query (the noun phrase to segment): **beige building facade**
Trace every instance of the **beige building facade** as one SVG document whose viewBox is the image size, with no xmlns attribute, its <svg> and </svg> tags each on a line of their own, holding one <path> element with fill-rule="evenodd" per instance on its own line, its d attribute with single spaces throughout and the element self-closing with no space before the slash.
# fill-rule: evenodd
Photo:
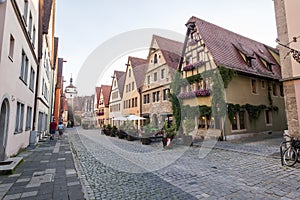
<svg viewBox="0 0 300 200">
<path fill-rule="evenodd" d="M 165 121 L 172 118 L 173 114 L 172 108 L 169 99 L 170 88 L 170 84 L 172 81 L 174 73 L 178 66 L 180 58 L 180 54 L 182 47 L 182 42 L 175 41 L 155 35 L 153 35 L 151 43 L 147 60 L 147 69 L 142 89 L 142 116 L 147 119 L 144 123 L 151 123 L 155 127 L 162 128 Z"/>
<path fill-rule="evenodd" d="M 141 101 L 142 97 L 142 93 L 141 89 L 144 81 L 145 73 L 147 67 L 145 59 L 138 58 L 129 56 L 128 59 L 123 90 L 122 103 L 122 116 L 126 116 L 131 115 L 141 116 L 142 110 L 142 106 Z M 140 127 L 141 123 L 141 121 L 139 120 L 134 122 Z"/>
</svg>

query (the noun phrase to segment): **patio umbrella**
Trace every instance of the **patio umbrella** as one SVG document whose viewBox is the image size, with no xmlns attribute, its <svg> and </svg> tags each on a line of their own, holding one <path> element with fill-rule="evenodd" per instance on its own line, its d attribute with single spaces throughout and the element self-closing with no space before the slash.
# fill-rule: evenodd
<svg viewBox="0 0 300 200">
<path fill-rule="evenodd" d="M 130 115 L 126 117 L 128 118 L 126 119 L 131 120 L 143 120 L 147 118 L 136 116 L 138 115 Z"/>
<path fill-rule="evenodd" d="M 112 119 L 115 121 L 119 120 L 120 121 L 124 121 L 128 120 L 127 117 L 120 116 Z"/>
</svg>

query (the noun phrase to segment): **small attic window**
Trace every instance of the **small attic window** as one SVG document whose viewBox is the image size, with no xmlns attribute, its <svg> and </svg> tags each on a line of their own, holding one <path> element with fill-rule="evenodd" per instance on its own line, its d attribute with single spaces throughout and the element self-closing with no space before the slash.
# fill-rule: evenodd
<svg viewBox="0 0 300 200">
<path fill-rule="evenodd" d="M 154 63 L 155 65 L 158 61 L 157 54 L 155 54 L 154 57 Z"/>
<path fill-rule="evenodd" d="M 266 62 L 266 68 L 270 71 L 272 72 L 272 65 L 275 65 L 272 63 Z"/>
<path fill-rule="evenodd" d="M 254 58 L 249 56 L 245 56 L 245 61 L 249 67 L 252 67 L 252 59 L 254 59 Z"/>
</svg>

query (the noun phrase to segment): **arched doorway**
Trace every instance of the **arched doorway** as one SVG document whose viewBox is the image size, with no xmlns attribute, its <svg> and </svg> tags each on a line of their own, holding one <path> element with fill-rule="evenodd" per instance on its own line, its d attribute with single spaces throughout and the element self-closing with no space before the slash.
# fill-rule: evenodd
<svg viewBox="0 0 300 200">
<path fill-rule="evenodd" d="M 8 129 L 9 119 L 9 103 L 7 99 L 4 99 L 4 100 L 1 105 L 0 116 L 0 161 L 2 161 L 6 159 L 6 145 Z"/>
</svg>

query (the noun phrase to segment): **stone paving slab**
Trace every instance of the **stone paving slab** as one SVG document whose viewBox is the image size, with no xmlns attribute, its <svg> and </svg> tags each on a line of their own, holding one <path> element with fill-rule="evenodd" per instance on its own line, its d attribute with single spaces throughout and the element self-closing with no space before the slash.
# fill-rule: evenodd
<svg viewBox="0 0 300 200">
<path fill-rule="evenodd" d="M 63 140 L 58 140 L 56 139 L 52 141 L 48 140 L 37 145 L 37 147 L 33 149 L 28 149 L 19 155 L 24 161 L 15 169 L 15 173 L 11 175 L 4 175 L 0 176 L 0 199 L 48 199 L 84 199 L 83 189 L 79 180 L 73 159 L 72 152 L 70 146 L 68 133 L 66 132 L 63 136 Z M 74 187 L 76 187 L 76 198 L 74 194 Z M 68 179 L 71 173 L 73 179 Z"/>
</svg>

